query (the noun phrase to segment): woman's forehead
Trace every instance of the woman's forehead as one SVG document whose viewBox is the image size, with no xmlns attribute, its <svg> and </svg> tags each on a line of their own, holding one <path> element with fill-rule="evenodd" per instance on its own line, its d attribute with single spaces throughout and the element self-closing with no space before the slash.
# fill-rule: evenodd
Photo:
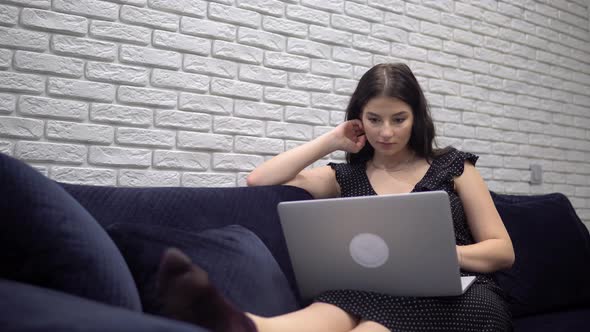
<svg viewBox="0 0 590 332">
<path fill-rule="evenodd" d="M 400 113 L 412 112 L 411 108 L 408 104 L 401 100 L 396 98 L 388 97 L 382 96 L 384 97 L 376 97 L 369 100 L 363 109 L 363 113 L 372 113 L 380 115 L 392 115 Z"/>
</svg>

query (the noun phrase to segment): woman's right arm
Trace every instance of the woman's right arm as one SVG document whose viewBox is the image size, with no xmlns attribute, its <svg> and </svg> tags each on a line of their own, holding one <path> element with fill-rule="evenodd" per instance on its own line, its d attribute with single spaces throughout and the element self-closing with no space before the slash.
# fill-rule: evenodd
<svg viewBox="0 0 590 332">
<path fill-rule="evenodd" d="M 351 120 L 340 125 L 333 130 L 309 142 L 278 155 L 259 166 L 247 176 L 247 186 L 275 185 L 280 184 L 293 185 L 304 189 L 311 193 L 315 198 L 334 197 L 339 194 L 339 188 L 335 178 L 335 174 L 331 167 L 327 166 L 304 170 L 308 166 L 328 154 L 338 150 L 357 152 L 365 145 L 365 139 L 362 135 L 362 123 L 358 120 Z"/>
</svg>

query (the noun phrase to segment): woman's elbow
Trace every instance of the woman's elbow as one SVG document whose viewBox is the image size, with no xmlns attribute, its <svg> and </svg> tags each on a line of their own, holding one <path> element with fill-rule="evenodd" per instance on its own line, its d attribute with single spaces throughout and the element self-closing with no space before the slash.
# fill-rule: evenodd
<svg viewBox="0 0 590 332">
<path fill-rule="evenodd" d="M 513 248 L 512 243 L 509 243 L 509 250 L 507 250 L 507 253 L 506 253 L 502 263 L 502 269 L 508 269 L 512 267 L 515 261 L 515 253 Z"/>
</svg>

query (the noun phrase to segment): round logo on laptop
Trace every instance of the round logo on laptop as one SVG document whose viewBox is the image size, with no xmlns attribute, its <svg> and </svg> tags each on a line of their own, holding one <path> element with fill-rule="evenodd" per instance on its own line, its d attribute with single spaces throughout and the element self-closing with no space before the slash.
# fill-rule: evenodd
<svg viewBox="0 0 590 332">
<path fill-rule="evenodd" d="M 362 233 L 353 237 L 349 245 L 349 248 L 352 259 L 358 264 L 367 268 L 376 268 L 381 266 L 389 259 L 389 249 L 385 241 L 380 236 L 370 233 Z"/>
</svg>

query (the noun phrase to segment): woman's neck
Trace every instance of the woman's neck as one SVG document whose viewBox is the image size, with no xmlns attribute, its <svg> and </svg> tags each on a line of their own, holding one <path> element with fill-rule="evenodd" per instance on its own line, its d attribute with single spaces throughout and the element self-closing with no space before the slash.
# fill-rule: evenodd
<svg viewBox="0 0 590 332">
<path fill-rule="evenodd" d="M 409 149 L 405 149 L 393 155 L 388 155 L 388 156 L 377 154 L 374 155 L 370 162 L 372 166 L 378 169 L 387 170 L 397 170 L 401 168 L 405 168 L 415 160 L 416 156 L 415 152 Z"/>
</svg>

